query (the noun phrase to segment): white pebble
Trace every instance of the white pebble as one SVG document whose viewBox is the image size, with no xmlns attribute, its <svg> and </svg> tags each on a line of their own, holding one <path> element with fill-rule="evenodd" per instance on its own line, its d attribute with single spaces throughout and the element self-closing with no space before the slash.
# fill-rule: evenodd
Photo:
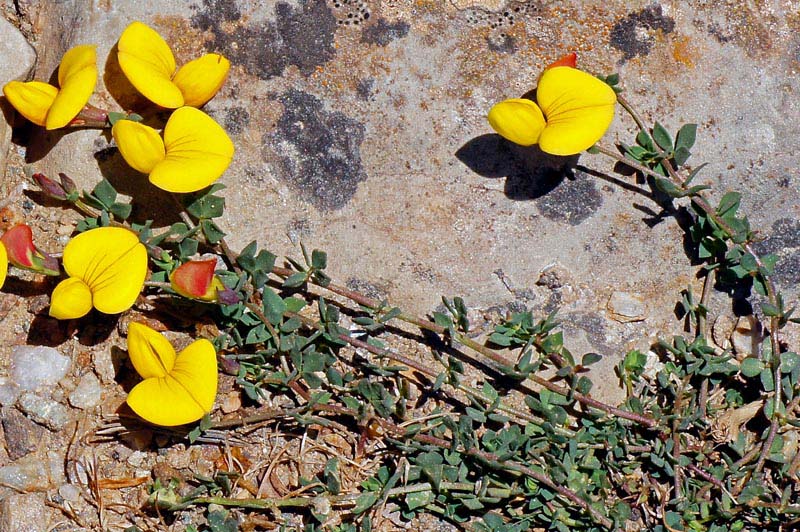
<svg viewBox="0 0 800 532">
<path fill-rule="evenodd" d="M 61 354 L 54 348 L 43 346 L 16 346 L 12 349 L 11 380 L 23 390 L 33 391 L 43 386 L 53 386 L 66 375 L 70 368 L 71 362 L 70 358 Z"/>
</svg>

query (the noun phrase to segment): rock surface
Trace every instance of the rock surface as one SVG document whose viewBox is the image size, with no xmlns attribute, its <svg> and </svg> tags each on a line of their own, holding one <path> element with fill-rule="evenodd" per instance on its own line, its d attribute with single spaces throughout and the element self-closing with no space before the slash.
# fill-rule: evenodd
<svg viewBox="0 0 800 532">
<path fill-rule="evenodd" d="M 65 376 L 71 367 L 71 360 L 52 347 L 42 346 L 15 346 L 12 351 L 11 380 L 22 390 L 33 391 L 45 386 L 53 386 Z"/>
</svg>

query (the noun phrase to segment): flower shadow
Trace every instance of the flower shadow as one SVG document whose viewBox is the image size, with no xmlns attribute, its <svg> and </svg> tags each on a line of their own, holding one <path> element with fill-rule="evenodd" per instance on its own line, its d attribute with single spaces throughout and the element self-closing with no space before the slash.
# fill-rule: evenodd
<svg viewBox="0 0 800 532">
<path fill-rule="evenodd" d="M 504 193 L 509 199 L 522 201 L 540 198 L 555 189 L 565 178 L 572 177 L 579 156 L 555 156 L 543 152 L 536 146 L 523 147 L 512 143 L 496 134 L 484 134 L 470 140 L 455 152 L 455 157 L 477 174 L 489 178 L 505 178 Z"/>
</svg>

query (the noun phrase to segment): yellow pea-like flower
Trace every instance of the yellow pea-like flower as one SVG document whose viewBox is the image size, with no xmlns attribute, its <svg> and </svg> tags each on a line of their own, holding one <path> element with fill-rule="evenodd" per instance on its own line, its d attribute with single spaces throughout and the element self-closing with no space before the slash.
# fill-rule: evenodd
<svg viewBox="0 0 800 532">
<path fill-rule="evenodd" d="M 95 87 L 98 74 L 96 63 L 96 51 L 94 45 L 79 45 L 66 52 L 59 67 L 58 74 L 59 88 L 40 81 L 23 82 L 12 81 L 3 86 L 3 92 L 10 104 L 28 120 L 49 130 L 56 129 L 66 126 L 74 119 L 87 103 Z"/>
<path fill-rule="evenodd" d="M 94 307 L 99 311 L 108 314 L 121 313 L 132 306 L 142 289 L 147 272 L 147 251 L 134 232 L 118 227 L 101 227 L 84 232 L 70 240 L 63 251 L 63 267 L 69 277 L 58 284 L 51 295 L 50 315 L 58 319 L 72 319 L 82 317 Z"/>
<path fill-rule="evenodd" d="M 230 164 L 234 153 L 234 146 L 224 129 L 205 113 L 193 107 L 182 107 L 172 113 L 165 127 L 162 138 L 155 129 L 140 123 L 121 119 L 112 127 L 112 134 L 123 157 L 132 168 L 147 175 L 154 185 L 166 191 L 183 193 L 196 191 L 208 186 L 221 176 Z"/>
<path fill-rule="evenodd" d="M 212 410 L 216 396 L 218 379 L 216 352 L 210 341 L 203 339 L 197 340 L 177 354 L 167 339 L 159 333 L 143 324 L 134 322 L 130 324 L 128 332 L 128 351 L 133 366 L 144 380 L 135 386 L 128 395 L 127 403 L 135 413 L 150 423 L 163 426 L 175 426 L 195 422 Z"/>
<path fill-rule="evenodd" d="M 558 62 L 553 66 L 547 68 L 540 77 L 536 93 L 536 102 L 524 99 L 512 99 L 501 102 L 492 107 L 488 116 L 489 123 L 497 133 L 514 143 L 526 146 L 538 144 L 541 150 L 550 154 L 563 156 L 577 154 L 595 144 L 606 132 L 614 117 L 614 109 L 617 99 L 614 90 L 606 83 L 576 68 Z"/>
<path fill-rule="evenodd" d="M 4 245 L 0 242 L 0 287 L 1 289 L 7 276 L 8 266 L 8 259 L 7 252 Z"/>
<path fill-rule="evenodd" d="M 124 30 L 118 42 L 118 60 L 122 70 L 130 82 L 143 96 L 160 106 L 172 109 L 184 106 L 201 107 L 219 91 L 227 76 L 230 66 L 229 60 L 219 54 L 207 54 L 187 63 L 176 72 L 176 62 L 170 47 L 156 31 L 141 22 L 135 21 Z"/>
</svg>

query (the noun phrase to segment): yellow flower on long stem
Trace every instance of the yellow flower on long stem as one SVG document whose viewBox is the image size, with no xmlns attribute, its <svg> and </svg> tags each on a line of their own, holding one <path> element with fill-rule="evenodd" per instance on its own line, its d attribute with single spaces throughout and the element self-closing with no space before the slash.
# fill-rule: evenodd
<svg viewBox="0 0 800 532">
<path fill-rule="evenodd" d="M 23 82 L 12 81 L 3 86 L 3 93 L 14 108 L 30 121 L 49 130 L 60 128 L 68 125 L 81 111 L 87 104 L 96 84 L 98 73 L 96 63 L 95 45 L 79 45 L 67 51 L 62 59 L 58 72 L 59 88 L 40 81 Z"/>
<path fill-rule="evenodd" d="M 192 107 L 182 107 L 172 113 L 164 129 L 163 140 L 156 130 L 141 123 L 128 120 L 118 120 L 112 129 L 112 134 L 123 157 L 132 168 L 147 175 L 154 185 L 169 192 L 192 192 L 205 188 L 221 176 L 230 164 L 234 153 L 234 146 L 224 129 L 205 113 Z"/>
<path fill-rule="evenodd" d="M 497 133 L 514 143 L 526 146 L 538 143 L 541 150 L 550 154 L 563 156 L 577 154 L 595 144 L 606 132 L 614 117 L 614 109 L 617 99 L 614 90 L 606 83 L 578 69 L 559 65 L 546 68 L 541 76 L 536 91 L 536 102 L 525 99 L 512 99 L 501 102 L 492 107 L 488 116 L 489 123 Z"/>
<path fill-rule="evenodd" d="M 226 78 L 230 67 L 229 61 L 220 54 L 207 54 L 184 65 L 176 72 L 176 62 L 170 47 L 156 31 L 141 22 L 136 21 L 130 24 L 123 32 L 118 43 L 118 59 L 121 69 L 134 87 L 149 100 L 163 107 L 171 109 L 186 106 L 201 107 L 219 91 Z"/>
<path fill-rule="evenodd" d="M 135 413 L 150 423 L 163 426 L 177 426 L 197 421 L 212 409 L 216 397 L 218 377 L 216 351 L 210 341 L 203 339 L 197 340 L 177 354 L 167 339 L 156 331 L 142 324 L 134 322 L 129 325 L 128 336 L 128 352 L 134 368 L 144 380 L 135 386 L 128 395 L 127 403 Z"/>
<path fill-rule="evenodd" d="M 108 314 L 121 313 L 132 306 L 142 289 L 147 272 L 147 251 L 134 232 L 118 227 L 101 227 L 84 232 L 70 240 L 63 251 L 63 267 L 69 277 L 58 284 L 51 295 L 50 315 L 58 319 L 72 319 L 82 317 L 94 307 L 99 311 Z"/>
</svg>

